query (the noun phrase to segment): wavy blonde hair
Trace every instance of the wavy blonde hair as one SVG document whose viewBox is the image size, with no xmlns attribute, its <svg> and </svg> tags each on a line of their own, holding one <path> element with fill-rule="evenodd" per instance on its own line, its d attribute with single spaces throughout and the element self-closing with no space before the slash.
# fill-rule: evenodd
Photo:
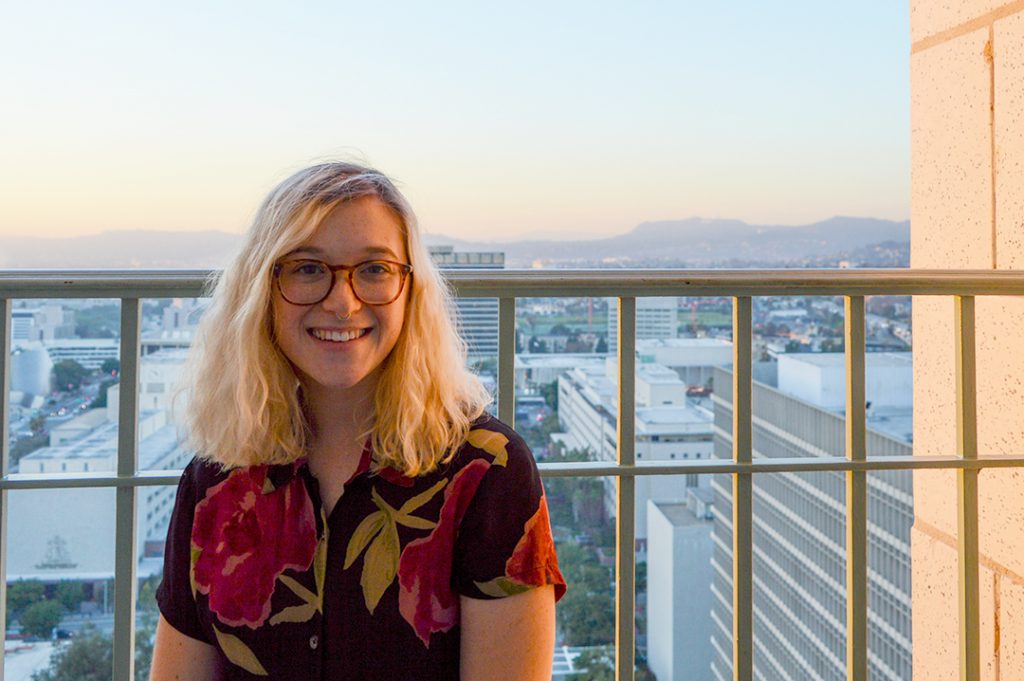
<svg viewBox="0 0 1024 681">
<path fill-rule="evenodd" d="M 467 436 L 472 421 L 481 415 L 491 398 L 477 377 L 466 368 L 466 346 L 452 322 L 452 294 L 437 270 L 423 241 L 410 205 L 388 177 L 373 169 L 350 163 L 333 162 L 316 165 L 297 172 L 274 189 L 259 208 L 237 257 L 209 286 L 213 301 L 200 323 L 185 372 L 184 438 L 201 457 L 226 467 L 289 463 L 305 455 L 311 433 L 299 379 L 273 339 L 271 302 L 274 263 L 309 238 L 338 204 L 367 196 L 378 199 L 399 218 L 412 270 L 404 323 L 398 339 L 383 368 L 374 399 L 375 419 L 369 431 L 377 467 L 390 466 L 410 476 L 423 475 L 449 459 Z"/>
</svg>

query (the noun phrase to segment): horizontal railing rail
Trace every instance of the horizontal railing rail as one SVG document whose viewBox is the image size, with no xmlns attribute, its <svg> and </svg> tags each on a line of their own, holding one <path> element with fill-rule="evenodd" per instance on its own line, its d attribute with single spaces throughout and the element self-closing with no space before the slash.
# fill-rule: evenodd
<svg viewBox="0 0 1024 681">
<path fill-rule="evenodd" d="M 921 270 L 459 270 L 444 272 L 457 296 L 499 298 L 498 413 L 505 421 L 514 422 L 515 307 L 517 298 L 605 296 L 618 299 L 619 412 L 616 462 L 541 463 L 542 476 L 615 477 L 618 491 L 616 581 L 616 679 L 633 679 L 635 635 L 635 481 L 639 475 L 726 474 L 732 476 L 733 575 L 733 677 L 739 681 L 753 680 L 752 483 L 754 475 L 787 472 L 831 471 L 844 473 L 847 483 L 847 677 L 852 681 L 867 680 L 867 472 L 886 470 L 955 470 L 957 474 L 960 562 L 961 679 L 977 681 L 980 671 L 977 529 L 978 515 L 977 474 L 984 468 L 1024 467 L 1024 456 L 989 456 L 977 450 L 974 318 L 975 296 L 1024 296 L 1024 272 Z M 147 298 L 202 297 L 216 273 L 205 270 L 0 271 L 0 534 L 0 622 L 5 621 L 8 493 L 14 490 L 95 487 L 117 489 L 116 515 L 114 681 L 133 679 L 135 592 L 135 514 L 138 487 L 176 484 L 178 473 L 138 470 L 136 430 L 141 301 Z M 107 298 L 121 301 L 121 379 L 117 473 L 37 474 L 10 473 L 7 468 L 12 300 L 44 298 Z M 637 297 L 717 296 L 733 300 L 733 459 L 637 462 L 635 451 L 635 326 Z M 821 458 L 753 458 L 751 398 L 751 298 L 759 296 L 843 296 L 846 313 L 846 452 Z M 958 421 L 957 453 L 946 456 L 867 456 L 864 405 L 864 297 L 875 295 L 952 296 L 954 302 Z"/>
</svg>

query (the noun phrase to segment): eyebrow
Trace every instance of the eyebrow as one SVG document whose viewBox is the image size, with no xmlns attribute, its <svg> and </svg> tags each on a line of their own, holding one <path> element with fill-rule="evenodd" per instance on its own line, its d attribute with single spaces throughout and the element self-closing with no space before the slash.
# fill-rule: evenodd
<svg viewBox="0 0 1024 681">
<path fill-rule="evenodd" d="M 293 250 L 285 254 L 284 257 L 290 257 L 298 255 L 309 255 L 322 257 L 326 256 L 325 250 L 312 246 L 304 246 Z M 398 260 L 399 256 L 388 247 L 381 247 L 371 246 L 362 250 L 361 254 L 367 256 L 384 255 Z"/>
</svg>

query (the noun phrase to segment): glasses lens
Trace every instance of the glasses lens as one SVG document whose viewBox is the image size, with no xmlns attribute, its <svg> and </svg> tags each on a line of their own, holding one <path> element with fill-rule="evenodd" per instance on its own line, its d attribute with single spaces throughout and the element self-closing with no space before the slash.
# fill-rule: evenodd
<svg viewBox="0 0 1024 681">
<path fill-rule="evenodd" d="M 384 261 L 369 261 L 358 265 L 354 270 L 352 279 L 356 296 L 361 300 L 370 304 L 384 304 L 390 302 L 397 297 L 401 289 L 403 274 L 399 265 Z"/>
<path fill-rule="evenodd" d="M 288 261 L 282 264 L 279 274 L 279 285 L 284 298 L 296 304 L 309 304 L 317 302 L 325 297 L 329 290 L 332 278 L 329 268 L 323 263 L 312 261 Z"/>
</svg>

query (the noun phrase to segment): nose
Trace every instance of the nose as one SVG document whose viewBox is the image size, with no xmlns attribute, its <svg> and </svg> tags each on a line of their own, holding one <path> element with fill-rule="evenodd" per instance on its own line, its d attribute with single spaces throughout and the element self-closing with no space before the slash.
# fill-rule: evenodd
<svg viewBox="0 0 1024 681">
<path fill-rule="evenodd" d="M 363 304 L 355 295 L 348 278 L 344 272 L 338 272 L 331 290 L 321 304 L 326 311 L 342 318 L 348 318 L 361 308 Z"/>
</svg>

